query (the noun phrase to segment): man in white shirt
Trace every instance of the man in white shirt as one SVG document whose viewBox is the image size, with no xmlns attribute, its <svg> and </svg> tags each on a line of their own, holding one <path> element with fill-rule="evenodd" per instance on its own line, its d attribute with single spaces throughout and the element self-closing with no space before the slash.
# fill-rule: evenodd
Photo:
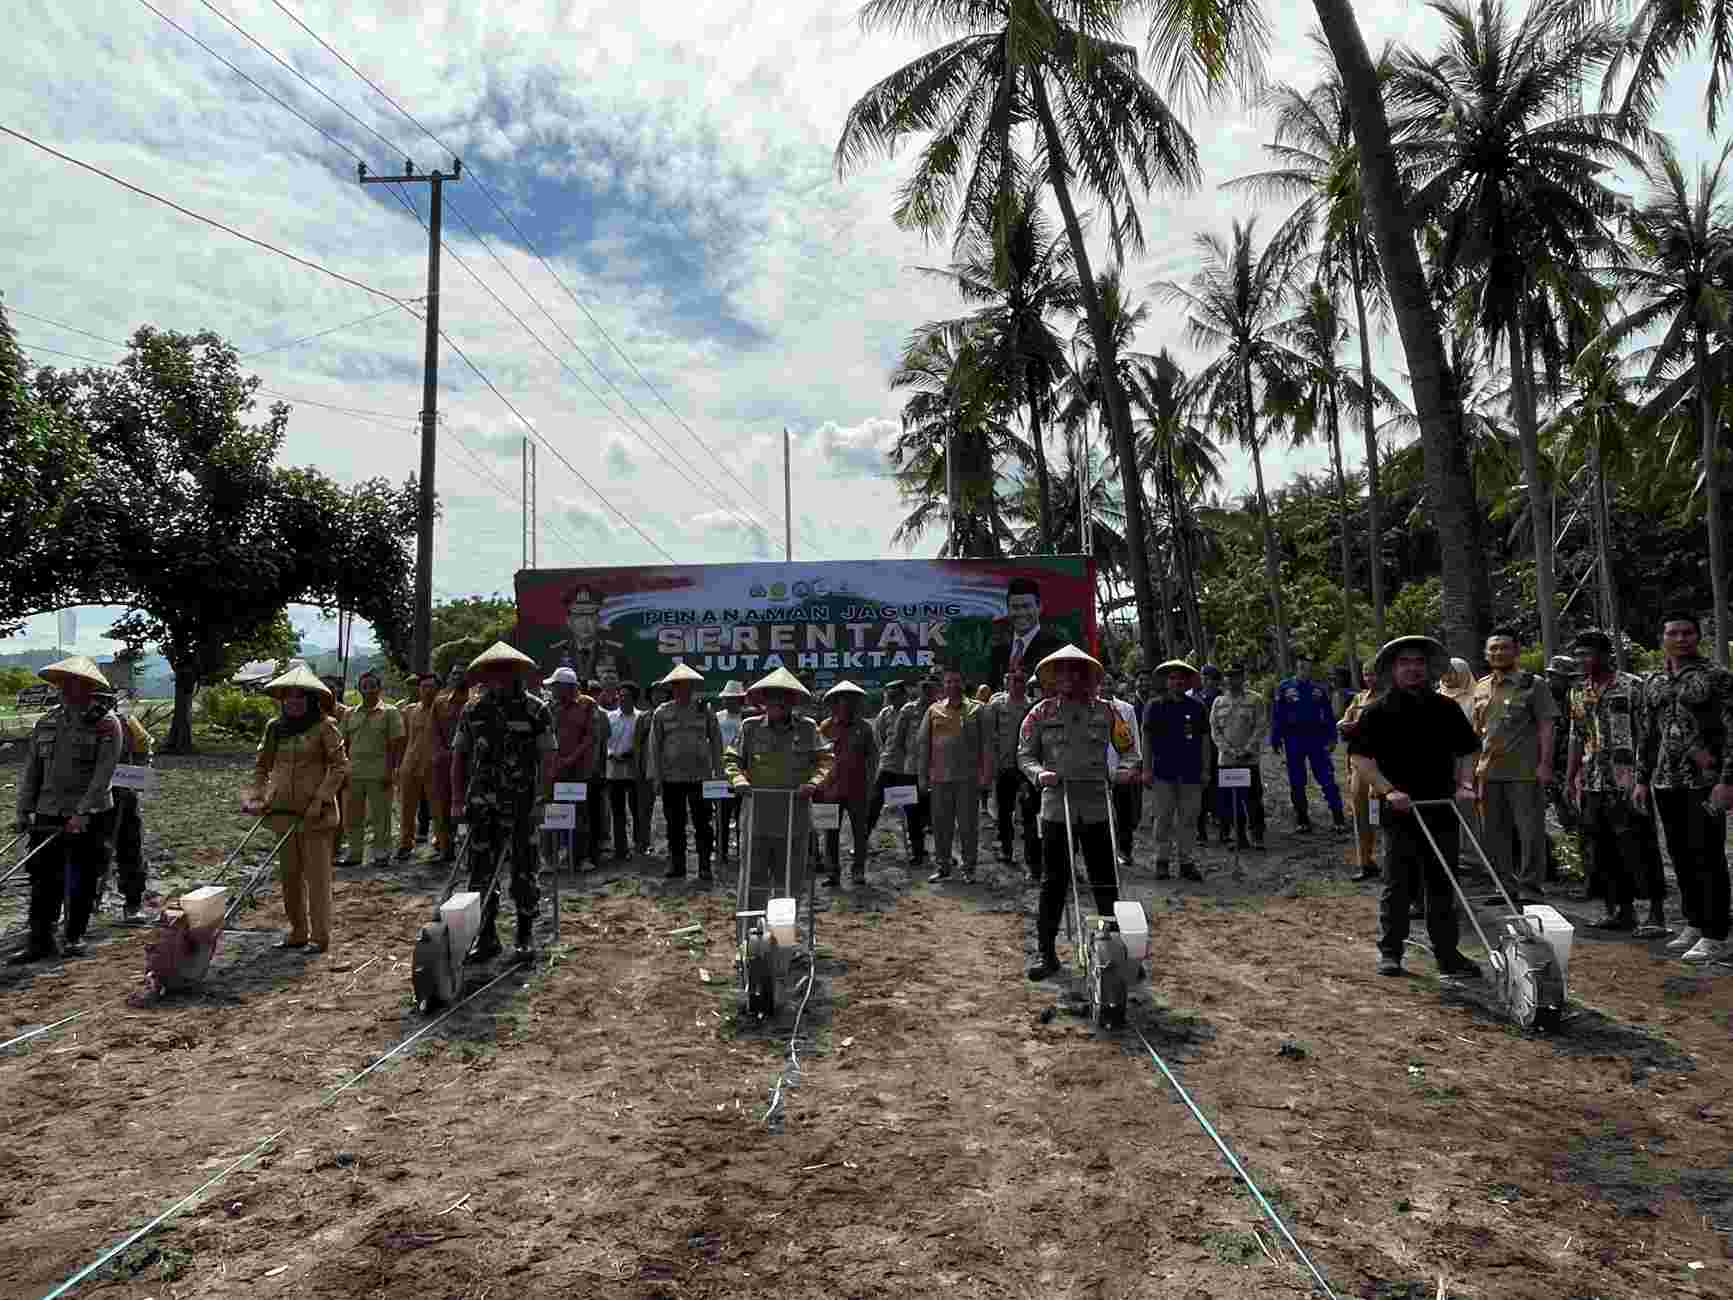
<svg viewBox="0 0 1733 1300">
<path fill-rule="evenodd" d="M 635 748 L 636 731 L 640 716 L 637 706 L 638 688 L 634 682 L 621 682 L 618 688 L 619 707 L 604 710 L 610 729 L 607 751 L 606 774 L 614 842 L 614 860 L 628 861 L 627 816 L 632 817 L 633 842 L 642 842 L 648 828 L 640 825 L 643 812 L 638 795 L 637 755 Z"/>
</svg>

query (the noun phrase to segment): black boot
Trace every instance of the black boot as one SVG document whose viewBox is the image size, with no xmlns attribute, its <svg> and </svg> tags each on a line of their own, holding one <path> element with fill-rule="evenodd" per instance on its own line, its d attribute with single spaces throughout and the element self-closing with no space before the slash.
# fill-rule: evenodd
<svg viewBox="0 0 1733 1300">
<path fill-rule="evenodd" d="M 515 939 L 516 955 L 520 961 L 529 960 L 533 955 L 533 929 L 535 917 L 532 913 L 520 911 L 516 919 L 516 935 Z"/>
<path fill-rule="evenodd" d="M 1058 973 L 1061 968 L 1055 949 L 1055 935 L 1049 935 L 1040 939 L 1038 960 L 1026 970 L 1027 977 L 1034 982 L 1047 979 Z"/>
<path fill-rule="evenodd" d="M 714 880 L 710 858 L 701 854 L 699 861 L 697 877 L 700 882 L 709 883 Z"/>
<path fill-rule="evenodd" d="M 503 950 L 497 931 L 498 896 L 493 893 L 484 903 L 477 937 L 466 957 L 466 961 L 485 962 L 497 957 Z"/>
<path fill-rule="evenodd" d="M 1171 863 L 1166 859 L 1157 859 L 1155 866 L 1155 879 L 1162 881 L 1169 880 L 1171 876 Z"/>
<path fill-rule="evenodd" d="M 686 875 L 686 869 L 684 855 L 671 856 L 670 864 L 664 875 L 664 879 L 683 879 Z"/>
<path fill-rule="evenodd" d="M 59 954 L 54 939 L 54 930 L 60 903 L 61 887 L 59 881 L 47 879 L 32 871 L 30 879 L 31 890 L 28 908 L 30 940 L 24 950 L 8 959 L 7 965 L 22 965 L 54 957 Z"/>
</svg>

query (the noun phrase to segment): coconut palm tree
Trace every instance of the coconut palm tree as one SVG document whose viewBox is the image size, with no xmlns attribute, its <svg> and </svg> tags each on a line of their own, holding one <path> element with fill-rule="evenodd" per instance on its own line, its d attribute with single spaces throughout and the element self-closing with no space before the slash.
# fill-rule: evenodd
<svg viewBox="0 0 1733 1300">
<path fill-rule="evenodd" d="M 1188 338 L 1198 349 L 1220 349 L 1217 357 L 1193 379 L 1199 403 L 1212 425 L 1229 432 L 1253 457 L 1255 498 L 1263 537 L 1266 585 L 1276 635 L 1279 667 L 1284 677 L 1289 669 L 1289 635 L 1281 587 L 1278 548 L 1261 459 L 1266 433 L 1260 429 L 1258 415 L 1267 405 L 1287 403 L 1296 385 L 1292 355 L 1277 337 L 1283 310 L 1290 297 L 1299 250 L 1296 239 L 1273 240 L 1257 251 L 1254 220 L 1233 223 L 1230 242 L 1208 232 L 1195 238 L 1204 263 L 1187 284 L 1163 281 L 1154 286 L 1158 293 L 1186 310 Z"/>
<path fill-rule="evenodd" d="M 1714 594 L 1714 661 L 1727 666 L 1729 633 L 1725 531 L 1722 523 L 1724 472 L 1720 432 L 1720 390 L 1728 379 L 1729 284 L 1733 279 L 1733 220 L 1724 186 L 1731 141 L 1712 166 L 1701 166 L 1691 185 L 1669 141 L 1655 140 L 1646 173 L 1651 192 L 1630 216 L 1630 234 L 1637 258 L 1616 273 L 1622 289 L 1639 297 L 1640 305 L 1607 330 L 1590 349 L 1607 352 L 1655 327 L 1665 330 L 1661 340 L 1642 355 L 1648 363 L 1644 381 L 1660 390 L 1644 407 L 1645 423 L 1650 427 L 1669 415 L 1687 414 L 1696 436 L 1706 513 L 1711 582 Z"/>
<path fill-rule="evenodd" d="M 1446 271 L 1466 271 L 1476 325 L 1495 347 L 1502 338 L 1509 350 L 1513 403 L 1532 515 L 1538 612 L 1544 656 L 1558 651 L 1550 475 L 1540 453 L 1534 364 L 1544 358 L 1555 382 L 1561 368 L 1563 319 L 1574 307 L 1577 279 L 1587 257 L 1610 241 L 1606 223 L 1619 209 L 1619 198 L 1605 182 L 1614 162 L 1640 163 L 1640 157 L 1620 141 L 1616 115 L 1575 111 L 1581 82 L 1603 70 L 1619 48 L 1620 33 L 1610 23 L 1585 21 L 1567 5 L 1535 5 L 1516 23 L 1501 0 L 1432 0 L 1430 6 L 1445 22 L 1448 36 L 1441 52 L 1428 58 L 1407 50 L 1398 55 L 1389 86 L 1390 101 L 1406 114 L 1404 152 L 1413 169 L 1414 210 L 1440 227 L 1439 259 Z"/>
<path fill-rule="evenodd" d="M 993 213 L 1023 182 L 1017 136 L 1028 127 L 1042 143 L 1039 174 L 1055 195 L 1069 241 L 1094 349 L 1104 360 L 1103 394 L 1124 499 L 1131 571 L 1145 658 L 1156 654 L 1155 601 L 1144 542 L 1145 513 L 1128 408 L 1113 360 L 1113 343 L 1077 206 L 1078 195 L 1089 196 L 1105 219 L 1114 260 L 1145 246 L 1136 197 L 1158 183 L 1194 185 L 1200 177 L 1195 142 L 1138 67 L 1136 49 L 1119 39 L 1124 0 L 869 0 L 859 14 L 863 29 L 947 37 L 946 42 L 875 84 L 850 108 L 834 156 L 839 176 L 915 134 L 930 135 L 892 213 L 897 225 L 930 236 L 993 228 Z"/>
<path fill-rule="evenodd" d="M 1274 166 L 1228 182 L 1222 188 L 1248 191 L 1256 197 L 1301 200 L 1288 221 L 1318 235 L 1318 275 L 1334 284 L 1345 279 L 1353 294 L 1361 374 L 1359 388 L 1367 486 L 1368 562 L 1375 643 L 1384 642 L 1384 595 L 1382 514 L 1369 319 L 1386 314 L 1388 303 L 1376 250 L 1366 218 L 1358 156 L 1348 104 L 1339 74 L 1332 70 L 1308 93 L 1282 82 L 1265 88 L 1260 105 L 1274 114 L 1274 139 L 1264 147 Z M 1388 79 L 1392 56 L 1388 46 L 1376 66 L 1380 79 Z M 1320 33 L 1313 32 L 1312 41 L 1327 58 L 1330 52 Z"/>
<path fill-rule="evenodd" d="M 1683 54 L 1707 43 L 1711 75 L 1705 97 L 1706 121 L 1712 133 L 1717 130 L 1720 110 L 1733 69 L 1733 0 L 1638 0 L 1618 55 L 1608 67 L 1602 86 L 1601 108 L 1606 109 L 1618 102 L 1620 115 L 1637 124 L 1649 122 L 1669 67 Z M 1609 13 L 1622 13 L 1634 7 L 1623 0 L 1605 0 L 1597 7 Z M 1625 89 L 1622 98 L 1617 92 L 1622 80 Z"/>
<path fill-rule="evenodd" d="M 1198 576 L 1201 561 L 1199 532 L 1194 504 L 1206 491 L 1221 487 L 1220 450 L 1193 418 L 1193 386 L 1180 365 L 1165 348 L 1156 357 L 1135 367 L 1134 381 L 1129 388 L 1132 404 L 1142 417 L 1136 425 L 1144 474 L 1156 481 L 1165 508 L 1170 553 L 1175 557 L 1182 585 L 1190 645 L 1201 654 L 1204 644 Z"/>
<path fill-rule="evenodd" d="M 966 230 L 959 259 L 946 269 L 922 268 L 951 282 L 965 303 L 980 304 L 972 318 L 986 338 L 986 363 L 1005 377 L 1011 400 L 1026 412 L 1027 442 L 1033 461 L 1038 510 L 1037 553 L 1053 550 L 1052 484 L 1047 461 L 1045 426 L 1050 417 L 1055 387 L 1066 368 L 1064 346 L 1051 320 L 1055 315 L 1074 316 L 1081 308 L 1068 240 L 1055 232 L 1041 206 L 1041 186 L 1031 178 L 996 210 L 992 230 Z"/>
</svg>

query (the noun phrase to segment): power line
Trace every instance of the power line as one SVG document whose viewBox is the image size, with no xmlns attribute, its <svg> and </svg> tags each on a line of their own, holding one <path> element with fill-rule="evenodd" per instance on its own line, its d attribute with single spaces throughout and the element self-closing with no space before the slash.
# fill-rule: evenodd
<svg viewBox="0 0 1733 1300">
<path fill-rule="evenodd" d="M 760 505 L 749 488 L 674 408 L 550 264 L 471 167 L 471 178 L 501 217 L 524 245 L 658 401 L 747 496 L 748 500 Z M 379 95 L 409 122 L 447 153 L 456 156 L 455 152 L 388 93 L 279 0 L 272 0 L 274 6 L 340 63 Z M 764 505 L 772 521 L 782 522 L 774 508 Z M 619 393 L 619 387 L 609 377 L 608 382 Z M 817 545 L 808 533 L 808 544 Z"/>
<path fill-rule="evenodd" d="M 299 346 L 371 321 L 399 310 L 398 305 L 393 306 L 360 318 L 316 332 L 288 342 L 258 349 L 237 353 L 237 358 L 252 358 Z M 405 302 L 418 303 L 424 301 L 422 298 L 406 299 Z"/>
<path fill-rule="evenodd" d="M 0 124 L 0 131 L 60 160 L 104 178 L 136 194 L 164 205 L 190 218 L 376 297 L 400 304 L 403 300 L 397 296 L 352 278 L 323 265 L 292 253 L 266 241 L 244 233 L 125 180 L 101 168 L 73 157 L 4 124 Z"/>
</svg>

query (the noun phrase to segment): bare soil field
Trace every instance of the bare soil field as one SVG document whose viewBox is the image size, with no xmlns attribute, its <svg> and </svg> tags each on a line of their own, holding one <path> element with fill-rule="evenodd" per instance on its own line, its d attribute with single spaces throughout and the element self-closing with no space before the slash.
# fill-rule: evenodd
<svg viewBox="0 0 1733 1300">
<path fill-rule="evenodd" d="M 409 951 L 445 871 L 429 861 L 339 873 L 335 951 L 316 958 L 270 950 L 282 910 L 271 894 L 226 937 L 201 993 L 134 1008 L 146 933 L 116 926 L 113 894 L 87 956 L 0 974 L 0 1041 L 80 1011 L 79 1020 L 0 1053 L 0 1296 L 41 1296 L 274 1135 L 268 1144 L 74 1291 L 116 1297 L 1004 1297 L 1273 1297 L 1318 1292 L 1132 1033 L 1096 1032 L 1060 983 L 1029 985 L 1035 891 L 985 845 L 983 883 L 933 886 L 911 878 L 887 816 L 868 886 L 820 892 L 817 979 L 797 1034 L 798 1069 L 767 1124 L 797 1008 L 756 1026 L 735 1008 L 730 867 L 713 888 L 661 881 L 662 853 L 562 881 L 559 940 L 546 902 L 535 964 L 486 967 L 470 984 L 505 977 L 354 1087 L 332 1091 L 427 1023 L 410 999 Z M 1691 971 L 1650 945 L 1578 929 L 1567 1021 L 1556 1035 L 1522 1034 L 1473 985 L 1439 984 L 1418 948 L 1402 981 L 1374 975 L 1375 894 L 1345 880 L 1342 838 L 1291 835 L 1281 777 L 1269 764 L 1270 850 L 1239 862 L 1212 851 L 1203 884 L 1155 882 L 1147 863 L 1124 884 L 1151 909 L 1153 959 L 1129 1017 L 1178 1075 L 1341 1298 L 1503 1300 L 1730 1295 L 1733 1287 L 1733 970 Z M 235 807 L 246 754 L 163 760 L 163 791 L 145 806 L 152 890 L 167 899 L 207 876 L 246 828 Z M 0 889 L 0 932 L 21 926 L 23 890 Z M 1599 905 L 1562 903 L 1581 922 Z"/>
</svg>

